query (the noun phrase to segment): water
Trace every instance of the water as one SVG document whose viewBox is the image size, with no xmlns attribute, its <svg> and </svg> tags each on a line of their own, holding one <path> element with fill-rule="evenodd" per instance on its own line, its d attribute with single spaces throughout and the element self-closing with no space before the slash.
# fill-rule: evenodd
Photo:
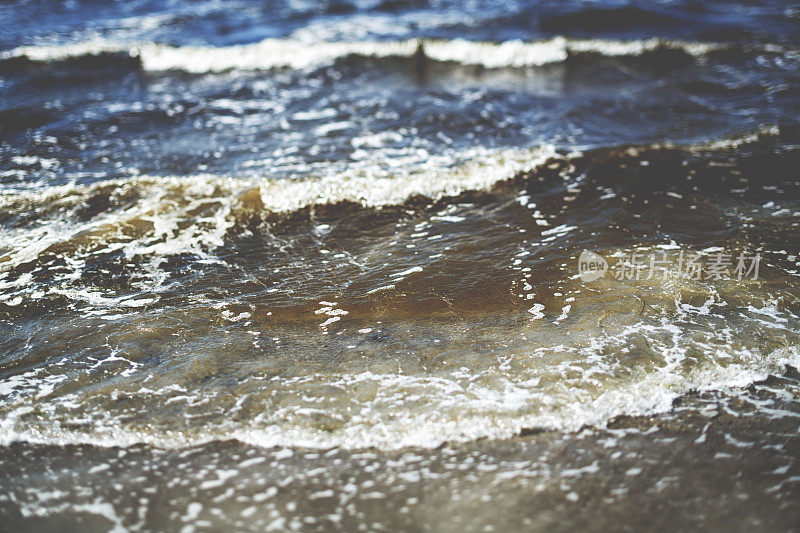
<svg viewBox="0 0 800 533">
<path fill-rule="evenodd" d="M 11 2 L 0 6 L 0 164 L 0 510 L 14 530 L 56 530 L 275 529 L 507 530 L 646 527 L 791 529 L 798 520 L 797 366 L 800 362 L 800 210 L 798 94 L 800 41 L 797 8 L 777 3 L 391 2 L 68 2 Z M 581 278 L 578 257 L 587 249 L 609 262 L 611 270 L 593 282 Z M 664 260 L 663 272 L 626 270 L 626 260 Z M 702 257 L 705 275 L 686 274 L 683 259 Z M 721 256 L 730 261 L 716 277 L 710 268 Z"/>
</svg>

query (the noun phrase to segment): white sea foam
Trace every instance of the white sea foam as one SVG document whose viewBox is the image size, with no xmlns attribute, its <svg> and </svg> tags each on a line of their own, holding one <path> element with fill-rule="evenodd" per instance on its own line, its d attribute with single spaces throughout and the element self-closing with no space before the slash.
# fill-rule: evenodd
<svg viewBox="0 0 800 533">
<path fill-rule="evenodd" d="M 0 247 L 0 272 L 11 266 L 30 261 L 55 244 L 80 237 L 87 238 L 94 232 L 102 232 L 110 238 L 103 249 L 94 252 L 122 250 L 128 258 L 139 255 L 163 256 L 181 253 L 202 253 L 222 244 L 225 232 L 233 223 L 232 211 L 243 194 L 256 192 L 266 211 L 287 212 L 313 205 L 351 201 L 370 207 L 399 204 L 416 194 L 436 199 L 470 190 L 483 190 L 502 180 L 512 178 L 517 172 L 534 168 L 556 153 L 549 147 L 535 149 L 471 150 L 455 156 L 430 157 L 424 164 L 390 173 L 370 168 L 348 171 L 323 177 L 300 179 L 239 178 L 204 175 L 185 177 L 142 176 L 102 182 L 88 186 L 72 185 L 56 186 L 33 190 L 7 191 L 0 193 L 0 207 L 17 209 L 59 205 L 69 212 L 97 193 L 108 194 L 107 187 L 114 189 L 113 195 L 135 190 L 139 199 L 135 204 L 105 213 L 85 222 L 77 222 L 59 216 L 52 219 L 43 216 L 37 226 L 2 230 L 4 250 Z M 121 237 L 112 228 L 126 226 L 141 228 L 143 222 L 149 229 L 137 238 Z M 194 215 L 199 210 L 205 210 L 207 215 L 200 217 Z M 104 241 L 99 236 L 91 240 L 96 244 Z M 467 161 L 458 165 L 453 161 Z"/>
<path fill-rule="evenodd" d="M 796 346 L 776 350 L 762 357 L 737 359 L 728 365 L 713 363 L 685 372 L 670 364 L 597 392 L 574 386 L 555 395 L 536 379 L 500 376 L 487 380 L 487 374 L 474 374 L 461 370 L 438 376 L 363 373 L 344 375 L 315 375 L 271 381 L 271 385 L 287 392 L 317 379 L 329 390 L 354 390 L 365 383 L 375 385 L 376 397 L 362 405 L 356 414 L 334 429 L 317 427 L 304 421 L 318 415 L 342 421 L 334 406 L 299 409 L 294 405 L 261 412 L 245 423 L 222 420 L 193 433 L 157 428 L 147 431 L 129 429 L 112 418 L 83 412 L 83 420 L 95 420 L 91 431 L 68 429 L 57 424 L 33 425 L 21 421 L 31 410 L 24 406 L 5 414 L 0 425 L 0 446 L 17 441 L 62 445 L 82 443 L 103 446 L 129 446 L 143 443 L 162 448 L 185 448 L 217 440 L 235 439 L 247 444 L 264 447 L 295 447 L 360 449 L 374 447 L 385 450 L 413 447 L 433 448 L 447 442 L 464 442 L 482 438 L 509 438 L 527 427 L 571 432 L 587 426 L 602 427 L 619 415 L 648 416 L 670 410 L 674 399 L 692 390 L 729 390 L 747 386 L 781 370 L 785 364 L 800 365 L 800 351 Z M 154 406 L 167 392 L 142 389 L 140 393 Z M 82 408 L 76 403 L 60 402 L 68 408 Z M 416 407 L 421 396 L 426 398 L 424 409 Z M 42 403 L 40 409 L 47 413 L 53 407 Z M 200 397 L 188 397 L 189 403 L 201 401 Z"/>
<path fill-rule="evenodd" d="M 136 43 L 99 40 L 65 45 L 20 47 L 0 54 L 0 58 L 24 57 L 36 61 L 58 61 L 70 58 L 108 53 L 127 53 L 140 59 L 144 69 L 152 71 L 181 70 L 193 73 L 223 72 L 229 70 L 262 70 L 278 68 L 305 69 L 323 66 L 348 56 L 355 56 L 379 58 L 414 56 L 421 41 L 415 39 L 392 41 L 312 42 L 290 39 L 267 39 L 256 43 L 224 47 L 198 46 L 185 46 L 177 47 L 153 43 Z M 519 40 L 496 43 L 461 40 L 427 40 L 423 43 L 426 56 L 432 60 L 493 68 L 533 67 L 562 62 L 572 53 L 594 53 L 607 56 L 636 56 L 660 48 L 676 49 L 695 56 L 701 56 L 723 45 L 713 43 L 697 43 L 656 39 L 625 41 L 592 39 L 578 40 L 557 37 L 541 41 L 523 41 Z"/>
<path fill-rule="evenodd" d="M 776 137 L 780 135 L 780 127 L 776 125 L 764 125 L 756 130 L 737 136 L 729 138 L 721 139 L 704 144 L 697 147 L 698 149 L 719 150 L 733 149 L 765 139 Z"/>
<path fill-rule="evenodd" d="M 517 172 L 534 168 L 556 153 L 550 146 L 529 150 L 509 149 L 493 151 L 471 150 L 454 158 L 441 158 L 433 156 L 424 164 L 407 170 L 397 169 L 390 173 L 380 172 L 370 168 L 345 172 L 331 176 L 301 180 L 286 179 L 266 181 L 261 184 L 261 199 L 268 210 L 277 212 L 292 211 L 310 205 L 343 201 L 352 201 L 370 207 L 400 204 L 412 196 L 421 195 L 434 199 L 455 195 L 468 190 L 483 190 L 502 180 L 512 178 Z M 461 164 L 448 164 L 447 159 L 467 161 Z"/>
</svg>

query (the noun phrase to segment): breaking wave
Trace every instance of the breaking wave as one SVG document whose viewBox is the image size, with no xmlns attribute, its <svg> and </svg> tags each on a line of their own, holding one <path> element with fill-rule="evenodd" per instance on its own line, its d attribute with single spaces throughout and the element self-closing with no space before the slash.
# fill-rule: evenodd
<svg viewBox="0 0 800 533">
<path fill-rule="evenodd" d="M 446 442 L 465 442 L 483 438 L 507 438 L 532 430 L 577 431 L 584 427 L 602 427 L 618 416 L 649 416 L 670 410 L 678 397 L 691 391 L 734 390 L 783 372 L 785 365 L 800 365 L 800 348 L 793 346 L 767 351 L 738 342 L 738 327 L 723 327 L 720 333 L 729 340 L 725 343 L 699 341 L 685 326 L 676 325 L 683 320 L 702 325 L 702 313 L 679 301 L 676 309 L 658 325 L 632 324 L 616 335 L 597 337 L 588 344 L 574 343 L 537 349 L 504 357 L 481 371 L 463 367 L 446 373 L 384 373 L 373 371 L 266 377 L 256 373 L 240 380 L 236 393 L 224 387 L 197 389 L 182 371 L 173 371 L 173 383 L 135 379 L 123 389 L 103 386 L 96 391 L 53 394 L 53 390 L 70 389 L 63 376 L 49 376 L 36 369 L 4 383 L 0 392 L 6 399 L 6 411 L 0 423 L 1 445 L 20 441 L 56 445 L 89 444 L 103 446 L 151 445 L 160 448 L 185 448 L 215 441 L 235 440 L 257 446 L 396 450 L 407 447 L 434 448 Z M 140 364 L 115 351 L 93 364 L 102 368 L 129 367 L 127 372 L 136 377 Z M 625 355 L 633 345 L 647 342 L 653 358 L 632 363 Z M 208 422 L 180 429 L 169 417 L 177 409 L 192 419 L 204 418 Z M 749 326 L 775 327 L 768 310 L 755 309 Z"/>
<path fill-rule="evenodd" d="M 680 245 L 659 239 L 620 240 L 615 225 L 625 216 L 638 221 L 636 201 L 661 203 L 659 228 L 667 232 L 683 218 L 721 234 L 728 230 L 691 207 L 709 196 L 722 203 L 746 182 L 727 183 L 727 171 L 746 180 L 753 168 L 735 163 L 740 150 L 780 136 L 780 129 L 769 127 L 716 146 L 720 153 L 708 159 L 692 152 L 709 146 L 684 149 L 622 147 L 561 156 L 550 148 L 467 151 L 459 157 L 380 175 L 367 171 L 291 180 L 213 176 L 145 177 L 31 190 L 6 190 L 1 196 L 4 248 L 0 252 L 0 310 L 25 322 L 25 308 L 39 315 L 35 324 L 8 333 L 13 346 L 33 342 L 40 348 L 24 352 L 0 387 L 0 445 L 18 441 L 53 444 L 135 445 L 180 448 L 230 438 L 253 445 L 396 449 L 486 438 L 504 438 L 535 429 L 574 431 L 586 426 L 603 426 L 619 415 L 648 415 L 670 409 L 675 399 L 690 391 L 743 387 L 798 363 L 796 286 L 788 269 L 795 256 L 766 264 L 758 280 L 605 279 L 588 288 L 577 279 L 571 261 L 589 243 L 623 255 L 673 250 Z M 776 225 L 797 210 L 777 187 L 764 188 L 765 197 L 741 217 L 767 216 Z M 711 241 L 726 246 L 760 242 L 758 232 Z M 284 228 L 260 216 L 241 224 L 248 212 L 287 215 Z M 354 203 L 353 209 L 323 209 L 335 203 Z M 425 209 L 413 209 L 415 196 L 425 196 Z M 783 156 L 780 164 L 793 169 L 793 157 Z M 459 194 L 492 189 L 489 195 Z"/>
<path fill-rule="evenodd" d="M 0 247 L 0 271 L 31 260 L 52 246 L 65 241 L 92 242 L 95 235 L 102 242 L 101 234 L 113 236 L 117 230 L 127 233 L 123 247 L 129 257 L 145 252 L 179 253 L 198 252 L 220 242 L 231 223 L 234 208 L 276 213 L 292 212 L 309 206 L 352 202 L 367 207 L 398 205 L 415 196 L 422 196 L 434 200 L 468 191 L 483 190 L 522 171 L 530 170 L 556 154 L 551 147 L 533 149 L 471 150 L 445 160 L 432 156 L 425 164 L 381 171 L 372 168 L 342 172 L 328 176 L 299 179 L 250 178 L 203 175 L 184 177 L 140 176 L 100 182 L 90 185 L 67 185 L 28 190 L 0 192 L 0 206 L 9 213 L 27 213 L 16 230 L 12 224 L 5 228 L 3 243 Z M 148 241 L 159 242 L 157 248 L 141 247 L 131 232 L 148 236 Z M 40 218 L 32 227 L 24 224 L 25 220 L 34 215 Z M 99 203 L 103 208 L 95 212 L 87 212 L 87 206 Z M 205 217 L 196 216 L 203 207 L 210 214 Z"/>
<path fill-rule="evenodd" d="M 400 57 L 411 58 L 423 53 L 428 60 L 478 66 L 491 69 L 536 67 L 566 61 L 569 57 L 584 54 L 612 57 L 635 57 L 661 50 L 670 50 L 697 57 L 725 48 L 723 44 L 674 41 L 656 38 L 626 41 L 595 39 L 580 40 L 559 37 L 541 41 L 509 41 L 498 43 L 452 40 L 448 41 L 411 39 L 398 41 L 348 42 L 308 42 L 290 39 L 268 39 L 252 44 L 222 47 L 200 46 L 183 46 L 177 47 L 153 43 L 131 43 L 108 41 L 94 41 L 65 45 L 43 46 L 24 46 L 2 53 L 0 58 L 5 60 L 22 59 L 38 62 L 56 62 L 70 59 L 115 54 L 128 55 L 138 60 L 145 71 L 159 71 L 178 70 L 197 74 L 235 70 L 266 70 L 279 68 L 302 69 L 317 68 L 347 57 L 380 58 Z"/>
</svg>

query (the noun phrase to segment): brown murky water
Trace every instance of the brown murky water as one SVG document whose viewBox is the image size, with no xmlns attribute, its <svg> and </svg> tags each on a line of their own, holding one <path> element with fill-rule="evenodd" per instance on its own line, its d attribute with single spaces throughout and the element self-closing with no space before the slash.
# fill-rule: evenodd
<svg viewBox="0 0 800 533">
<path fill-rule="evenodd" d="M 358 178 L 340 180 L 334 192 L 325 181 L 280 182 L 204 177 L 176 180 L 145 178 L 1 194 L 4 238 L 0 255 L 2 483 L 0 507 L 16 529 L 179 529 L 184 526 L 262 530 L 471 530 L 696 528 L 791 529 L 798 520 L 797 419 L 798 311 L 799 152 L 778 132 L 713 147 L 638 147 L 564 154 L 535 151 L 502 152 L 417 178 L 385 179 L 367 192 Z M 580 277 L 578 258 L 587 249 L 612 265 L 604 277 L 589 282 Z M 730 261 L 719 275 L 685 273 L 677 258 L 699 257 L 707 269 L 722 252 Z M 758 254 L 758 271 L 736 271 L 738 255 L 750 266 Z M 651 276 L 646 259 L 658 256 L 663 268 Z M 624 266 L 634 256 L 642 259 L 638 273 Z"/>
</svg>

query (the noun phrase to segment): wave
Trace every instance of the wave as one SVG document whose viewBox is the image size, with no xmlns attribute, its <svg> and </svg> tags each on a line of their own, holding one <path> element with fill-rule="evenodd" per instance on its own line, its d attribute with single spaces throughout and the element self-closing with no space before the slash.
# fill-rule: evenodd
<svg viewBox="0 0 800 533">
<path fill-rule="evenodd" d="M 212 176 L 131 178 L 87 185 L 0 193 L 0 217 L 9 212 L 0 241 L 15 247 L 0 258 L 0 290 L 6 310 L 35 303 L 41 326 L 29 339 L 34 345 L 0 384 L 0 445 L 20 441 L 52 444 L 149 445 L 161 448 L 180 448 L 232 438 L 253 445 L 394 449 L 517 435 L 533 428 L 574 432 L 585 426 L 603 426 L 619 415 L 649 415 L 671 409 L 675 399 L 691 391 L 743 387 L 800 362 L 797 340 L 796 287 L 780 282 L 783 274 L 764 272 L 765 280 L 732 284 L 686 279 L 612 281 L 588 292 L 562 268 L 583 242 L 556 240 L 558 233 L 573 231 L 589 210 L 579 197 L 568 200 L 575 218 L 548 219 L 553 227 L 538 234 L 515 232 L 522 215 L 531 229 L 539 224 L 529 192 L 584 188 L 596 199 L 614 182 L 583 179 L 581 157 L 608 162 L 608 150 L 572 158 L 546 148 L 462 153 L 465 161 L 382 176 L 361 173 L 280 181 Z M 106 286 L 104 273 L 116 264 L 102 255 L 143 256 L 154 261 L 181 253 L 201 255 L 231 241 L 229 231 L 246 211 L 288 213 L 310 206 L 346 202 L 377 208 L 399 204 L 404 217 L 415 194 L 434 199 L 488 188 L 519 175 L 526 189 L 500 189 L 484 220 L 437 206 L 427 219 L 445 224 L 448 239 L 460 232 L 461 250 L 413 217 L 393 253 L 372 255 L 387 240 L 399 240 L 394 229 L 351 248 L 328 239 L 317 257 L 295 235 L 328 235 L 330 218 L 320 209 L 295 233 L 270 232 L 281 255 L 254 255 L 254 262 L 219 263 L 219 272 L 199 272 L 196 286 L 182 277 L 162 282 L 163 272 L 148 262 L 134 284 Z M 310 262 L 325 264 L 339 253 L 364 275 L 349 275 L 350 286 L 325 267 L 309 271 Z M 48 313 L 35 291 L 91 304 L 64 314 Z M 442 315 L 418 297 L 460 284 L 469 298 L 460 303 L 458 293 L 441 293 L 453 315 Z M 658 167 L 657 152 L 622 162 L 637 169 Z M 776 136 L 774 127 L 731 143 L 733 147 Z M 480 282 L 497 307 L 483 307 L 471 289 Z M 308 271 L 332 281 L 302 292 Z M 439 246 L 451 256 L 447 263 L 428 262 Z M 495 255 L 483 262 L 472 252 L 478 245 Z M 551 259 L 529 253 L 546 246 L 557 252 Z M 194 422 L 175 430 L 175 412 Z M 41 255 L 46 248 L 62 255 L 56 264 Z M 90 335 L 67 346 L 70 331 Z M 410 315 L 386 310 L 418 305 Z M 509 304 L 510 287 L 521 304 Z M 321 361 L 318 354 L 335 354 L 335 360 Z M 625 168 L 611 160 L 612 175 Z M 296 264 L 296 268 L 268 273 L 277 267 Z M 175 283 L 169 295 L 159 283 Z M 93 349 L 76 354 L 80 342 Z M 388 212 L 388 228 L 399 220 Z M 62 373 L 59 358 L 70 359 Z M 124 314 L 101 314 L 120 307 Z M 651 179 L 643 187 L 660 189 Z"/>
<path fill-rule="evenodd" d="M 538 168 L 558 160 L 569 161 L 582 154 L 578 150 L 564 157 L 551 144 L 532 148 L 472 149 L 428 156 L 423 160 L 404 160 L 381 164 L 377 162 L 328 174 L 276 179 L 265 176 L 229 176 L 209 174 L 186 176 L 156 176 L 142 175 L 103 181 L 87 185 L 72 184 L 30 188 L 7 188 L 0 192 L 0 274 L 32 260 L 49 250 L 71 243 L 70 248 L 92 245 L 91 250 L 112 247 L 126 256 L 149 255 L 169 256 L 184 253 L 203 254 L 221 244 L 227 231 L 250 212 L 258 215 L 295 213 L 307 208 L 349 203 L 365 208 L 380 208 L 403 205 L 417 197 L 432 202 L 470 192 L 485 191 L 522 173 L 536 173 Z M 635 151 L 675 149 L 691 152 L 722 151 L 770 143 L 796 140 L 791 131 L 785 133 L 777 125 L 766 125 L 759 129 L 722 139 L 686 146 L 668 143 L 626 148 Z"/>
<path fill-rule="evenodd" d="M 519 172 L 531 170 L 557 154 L 551 146 L 529 149 L 469 150 L 454 156 L 431 156 L 425 164 L 380 172 L 374 168 L 346 171 L 322 177 L 311 176 L 301 179 L 280 179 L 233 177 L 213 175 L 177 176 L 140 176 L 100 182 L 89 185 L 62 185 L 37 189 L 7 190 L 0 192 L 0 223 L 13 220 L 0 230 L 3 237 L 0 247 L 0 273 L 30 261 L 49 250 L 71 243 L 70 247 L 113 248 L 129 257 L 143 254 L 165 256 L 187 253 L 201 254 L 221 244 L 226 231 L 241 213 L 251 211 L 278 213 L 294 212 L 311 206 L 349 202 L 372 208 L 402 204 L 411 198 L 420 196 L 433 200 L 470 191 L 486 190 L 500 181 L 511 179 Z"/>
<path fill-rule="evenodd" d="M 129 189 L 190 192 L 195 191 L 210 191 L 218 197 L 220 187 L 229 192 L 251 190 L 254 186 L 259 188 L 258 196 L 264 209 L 275 213 L 295 211 L 310 206 L 353 201 L 365 207 L 381 207 L 389 205 L 398 205 L 415 196 L 421 196 L 434 200 L 447 196 L 455 196 L 463 192 L 484 190 L 501 181 L 513 178 L 516 173 L 531 170 L 558 154 L 552 145 L 545 145 L 527 149 L 502 148 L 494 150 L 477 148 L 442 156 L 431 155 L 424 163 L 382 170 L 372 166 L 357 168 L 319 177 L 311 175 L 301 179 L 284 178 L 280 179 L 239 177 L 202 174 L 191 176 L 150 176 L 146 175 L 102 181 L 89 185 L 70 184 L 45 187 L 0 190 L 0 205 L 9 212 L 59 205 L 61 210 L 64 200 L 74 206 L 81 205 L 89 198 L 99 194 L 118 198 L 120 191 Z"/>
<path fill-rule="evenodd" d="M 725 391 L 732 393 L 800 364 L 800 349 L 794 345 L 769 352 L 724 350 L 706 353 L 710 360 L 683 371 L 680 363 L 692 361 L 698 354 L 682 339 L 674 348 L 654 342 L 669 363 L 659 368 L 635 369 L 629 380 L 599 378 L 613 365 L 588 363 L 605 349 L 622 349 L 611 339 L 603 339 L 586 348 L 559 346 L 537 351 L 536 358 L 563 351 L 579 359 L 566 361 L 548 370 L 526 371 L 517 376 L 501 366 L 475 373 L 462 369 L 443 375 L 412 375 L 404 373 L 379 373 L 311 374 L 300 377 L 273 378 L 266 391 L 253 390 L 241 396 L 190 390 L 175 383 L 158 389 L 143 386 L 137 391 L 108 391 L 101 401 L 94 395 L 71 394 L 58 398 L 47 398 L 57 380 L 35 384 L 40 376 L 29 374 L 6 384 L 6 388 L 34 386 L 39 399 L 35 410 L 24 401 L 14 400 L 0 422 L 0 447 L 19 442 L 60 446 L 82 444 L 106 447 L 128 447 L 142 444 L 164 449 L 184 449 L 213 442 L 236 441 L 263 448 L 286 447 L 397 450 L 410 447 L 434 448 L 446 443 L 469 442 L 484 438 L 506 439 L 533 431 L 575 432 L 587 427 L 604 427 L 620 416 L 651 416 L 669 411 L 680 396 L 697 391 Z M 192 429 L 174 429 L 175 404 L 191 412 L 193 406 L 204 405 L 203 415 L 212 421 Z M 127 411 L 110 413 L 106 397 L 127 402 Z M 132 409 L 150 413 L 146 425 L 129 420 Z M 666 324 L 662 330 L 681 338 L 676 325 Z M 631 329 L 626 335 L 654 330 L 645 326 Z M 572 371 L 569 388 L 558 381 Z M 284 402 L 271 401 L 269 393 L 283 398 Z M 580 368 L 580 379 L 573 375 Z"/>
<path fill-rule="evenodd" d="M 428 60 L 489 68 L 524 68 L 564 62 L 571 56 L 588 54 L 612 57 L 635 57 L 661 50 L 671 50 L 697 57 L 725 48 L 724 44 L 675 41 L 655 38 L 629 41 L 590 39 L 580 40 L 558 37 L 548 40 L 527 42 L 519 40 L 496 43 L 461 40 L 420 40 L 345 42 L 308 42 L 290 39 L 268 39 L 252 44 L 223 47 L 199 46 L 185 46 L 177 47 L 154 43 L 132 43 L 108 41 L 94 41 L 65 45 L 20 47 L 0 54 L 0 60 L 26 60 L 36 62 L 55 62 L 78 58 L 89 58 L 112 54 L 137 58 L 145 71 L 161 71 L 178 70 L 196 74 L 222 72 L 230 70 L 309 69 L 328 65 L 347 57 L 380 58 L 414 58 L 423 53 Z"/>
</svg>

